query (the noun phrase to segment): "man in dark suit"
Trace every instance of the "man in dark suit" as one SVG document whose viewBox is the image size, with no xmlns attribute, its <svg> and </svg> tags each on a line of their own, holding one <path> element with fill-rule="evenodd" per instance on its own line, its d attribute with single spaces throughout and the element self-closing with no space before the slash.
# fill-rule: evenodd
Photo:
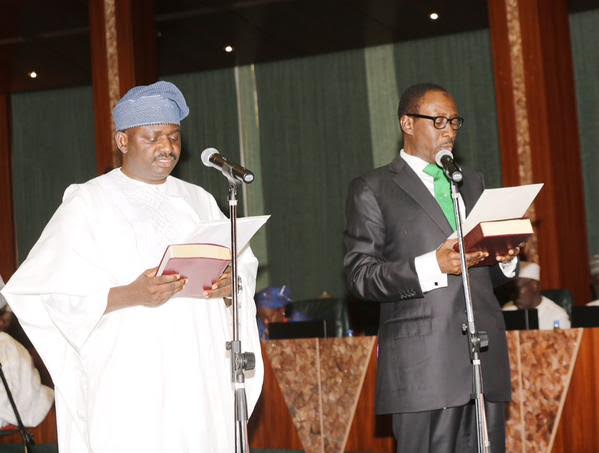
<svg viewBox="0 0 599 453">
<path fill-rule="evenodd" d="M 377 414 L 393 414 L 393 427 L 399 452 L 477 452 L 476 420 L 473 400 L 472 367 L 467 336 L 461 331 L 466 318 L 459 254 L 453 250 L 454 240 L 447 240 L 454 229 L 455 219 L 449 196 L 438 188 L 449 184 L 442 173 L 436 174 L 435 156 L 440 149 L 451 150 L 463 121 L 451 94 L 436 84 L 419 84 L 406 89 L 400 101 L 398 113 L 405 146 L 393 162 L 352 181 L 347 200 L 346 254 L 344 262 L 349 290 L 362 299 L 380 303 L 379 354 L 377 391 Z M 488 332 L 489 346 L 481 355 L 489 436 L 493 453 L 505 451 L 505 407 L 511 396 L 510 375 L 504 323 L 500 307 L 493 293 L 493 286 L 515 275 L 517 249 L 497 258 L 499 264 L 491 267 L 472 267 L 487 256 L 483 252 L 467 253 L 476 328 Z M 459 202 L 467 215 L 484 189 L 483 179 L 480 174 L 464 168 Z"/>
</svg>

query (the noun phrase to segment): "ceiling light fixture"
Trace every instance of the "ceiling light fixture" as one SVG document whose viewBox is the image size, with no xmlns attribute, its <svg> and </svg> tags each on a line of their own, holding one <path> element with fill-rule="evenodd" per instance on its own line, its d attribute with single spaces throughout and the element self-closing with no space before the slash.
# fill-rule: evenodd
<svg viewBox="0 0 599 453">
<path fill-rule="evenodd" d="M 431 20 L 437 20 L 439 17 L 438 13 L 434 12 L 429 15 L 429 16 Z"/>
<path fill-rule="evenodd" d="M 231 45 L 226 45 L 224 48 L 225 52 L 229 53 L 233 52 L 234 49 L 233 48 Z"/>
<path fill-rule="evenodd" d="M 30 71 L 28 74 L 28 76 L 32 79 L 38 78 L 37 77 L 37 73 L 34 71 Z"/>
</svg>

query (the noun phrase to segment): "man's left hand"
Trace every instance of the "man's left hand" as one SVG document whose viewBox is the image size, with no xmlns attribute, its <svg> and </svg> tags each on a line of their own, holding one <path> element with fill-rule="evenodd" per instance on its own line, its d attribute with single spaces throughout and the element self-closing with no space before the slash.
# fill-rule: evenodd
<svg viewBox="0 0 599 453">
<path fill-rule="evenodd" d="M 496 258 L 499 263 L 507 264 L 517 257 L 520 251 L 520 247 L 517 247 L 513 249 L 510 249 L 506 255 L 497 255 Z"/>
<path fill-rule="evenodd" d="M 211 289 L 203 291 L 203 296 L 207 298 L 219 298 L 232 297 L 232 270 L 230 266 L 229 266 L 217 281 L 214 282 Z"/>
</svg>

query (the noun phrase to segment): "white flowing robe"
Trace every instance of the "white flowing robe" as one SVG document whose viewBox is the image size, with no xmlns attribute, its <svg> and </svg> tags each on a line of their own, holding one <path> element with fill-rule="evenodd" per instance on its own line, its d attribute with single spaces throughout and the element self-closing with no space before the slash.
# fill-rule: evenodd
<svg viewBox="0 0 599 453">
<path fill-rule="evenodd" d="M 5 332 L 0 332 L 0 363 L 11 393 L 23 424 L 28 427 L 33 427 L 42 422 L 52 406 L 54 399 L 53 389 L 41 384 L 39 372 L 35 367 L 31 356 L 25 347 Z M 4 387 L 0 382 L 0 428 L 9 424 L 17 425 L 16 416 Z"/>
<path fill-rule="evenodd" d="M 224 344 L 232 338 L 232 314 L 221 299 L 174 298 L 157 308 L 135 306 L 105 314 L 109 288 L 129 284 L 145 270 L 157 266 L 167 245 L 183 242 L 199 222 L 225 218 L 211 195 L 199 187 L 170 176 L 164 184 L 152 185 L 132 180 L 118 169 L 80 185 L 73 185 L 66 190 L 63 201 L 27 258 L 2 291 L 50 371 L 55 384 L 60 453 L 178 452 L 234 452 L 234 417 L 229 355 Z M 256 354 L 256 370 L 245 374 L 248 409 L 251 413 L 262 388 L 263 368 L 253 300 L 257 262 L 248 246 L 239 256 L 239 272 L 243 287 L 240 297 L 239 333 L 243 350 Z"/>
</svg>

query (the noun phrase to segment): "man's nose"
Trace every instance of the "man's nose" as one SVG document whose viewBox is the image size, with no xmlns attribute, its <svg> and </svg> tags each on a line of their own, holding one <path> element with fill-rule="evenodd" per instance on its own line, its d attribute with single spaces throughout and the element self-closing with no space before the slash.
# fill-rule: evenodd
<svg viewBox="0 0 599 453">
<path fill-rule="evenodd" d="M 172 141 L 166 136 L 164 136 L 160 138 L 158 142 L 159 148 L 162 151 L 166 151 L 170 152 L 174 149 L 174 145 Z"/>
<path fill-rule="evenodd" d="M 452 143 L 455 139 L 458 131 L 451 128 L 450 124 L 448 122 L 446 126 L 442 131 L 442 137 L 446 138 L 451 139 Z"/>
</svg>

